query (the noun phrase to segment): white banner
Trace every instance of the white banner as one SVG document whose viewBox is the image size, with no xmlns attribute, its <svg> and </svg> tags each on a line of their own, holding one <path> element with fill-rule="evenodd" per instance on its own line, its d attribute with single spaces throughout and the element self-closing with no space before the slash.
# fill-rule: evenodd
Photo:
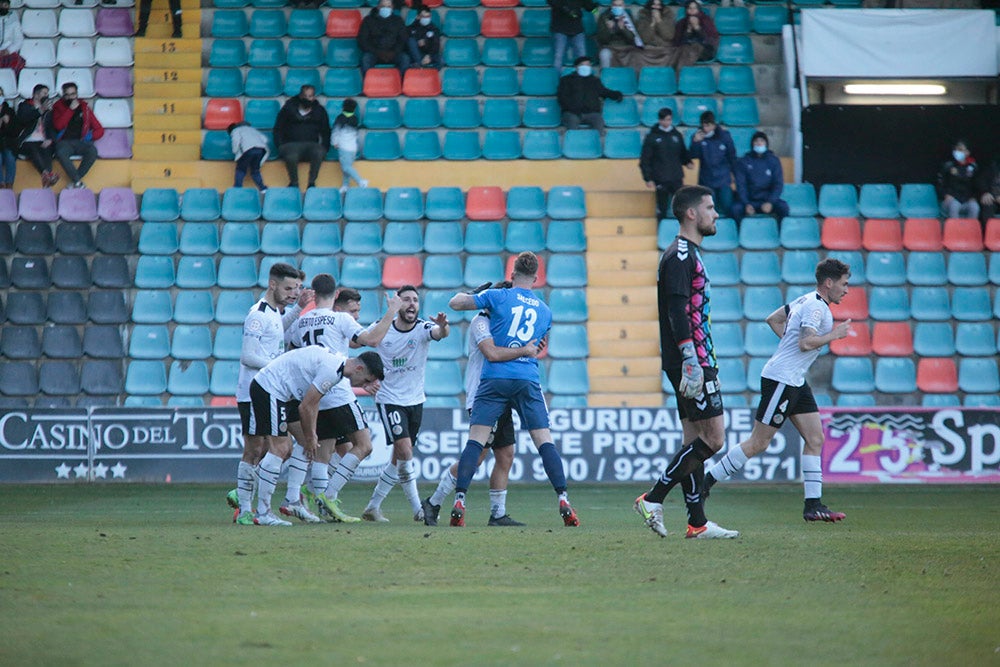
<svg viewBox="0 0 1000 667">
<path fill-rule="evenodd" d="M 891 10 L 807 9 L 802 11 L 802 68 L 807 77 L 931 78 L 936 77 L 992 77 L 998 74 L 997 43 L 994 12 L 985 10 Z"/>
</svg>

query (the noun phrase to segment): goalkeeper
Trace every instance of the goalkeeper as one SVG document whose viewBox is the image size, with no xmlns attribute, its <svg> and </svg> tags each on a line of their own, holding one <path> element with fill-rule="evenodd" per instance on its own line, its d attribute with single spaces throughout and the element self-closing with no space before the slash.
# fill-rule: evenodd
<svg viewBox="0 0 1000 667">
<path fill-rule="evenodd" d="M 682 424 L 684 445 L 671 460 L 652 489 L 636 499 L 634 507 L 651 530 L 662 537 L 668 535 L 663 520 L 663 501 L 671 489 L 679 483 L 682 487 L 688 514 L 687 539 L 736 538 L 739 532 L 723 528 L 706 519 L 701 491 L 704 475 L 704 462 L 723 447 L 725 438 L 722 398 L 718 381 L 718 370 L 710 330 L 709 281 L 699 247 L 704 237 L 715 235 L 717 217 L 711 189 L 700 186 L 688 186 L 678 190 L 673 197 L 673 211 L 680 224 L 679 235 L 661 257 L 657 283 L 662 367 L 676 391 L 678 410 Z"/>
</svg>

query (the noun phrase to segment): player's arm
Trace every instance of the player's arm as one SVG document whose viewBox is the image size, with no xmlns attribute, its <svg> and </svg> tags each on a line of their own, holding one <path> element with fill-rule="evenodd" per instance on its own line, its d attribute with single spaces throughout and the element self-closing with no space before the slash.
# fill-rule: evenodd
<svg viewBox="0 0 1000 667">
<path fill-rule="evenodd" d="M 264 328 L 264 323 L 253 314 L 245 323 L 241 345 L 240 362 L 249 368 L 261 369 L 271 361 L 271 357 L 263 348 L 261 340 L 261 333 Z"/>
<path fill-rule="evenodd" d="M 510 361 L 524 357 L 537 357 L 540 349 L 535 340 L 530 341 L 527 345 L 514 348 L 502 347 L 496 346 L 491 336 L 479 342 L 477 346 L 487 360 L 494 363 L 501 362 Z"/>
<path fill-rule="evenodd" d="M 380 320 L 372 326 L 359 332 L 351 339 L 351 348 L 364 346 L 375 347 L 380 344 L 390 327 L 403 302 L 398 296 L 394 295 L 387 300 L 388 306 L 386 311 Z"/>
<path fill-rule="evenodd" d="M 778 308 L 768 316 L 765 321 L 779 339 L 783 336 L 790 308 L 787 304 Z"/>
<path fill-rule="evenodd" d="M 450 325 L 446 313 L 440 312 L 431 320 L 435 326 L 430 330 L 430 335 L 433 340 L 439 341 L 446 337 L 450 334 Z"/>
<path fill-rule="evenodd" d="M 687 311 L 688 297 L 680 294 L 670 294 L 668 300 L 668 316 L 675 339 L 682 357 L 680 391 L 687 398 L 692 398 L 700 394 L 704 383 L 704 372 L 699 363 L 694 344 L 691 325 Z"/>
<path fill-rule="evenodd" d="M 475 295 L 464 293 L 458 293 L 450 299 L 448 306 L 452 309 L 458 311 L 475 310 L 479 308 L 475 302 Z"/>
<path fill-rule="evenodd" d="M 314 386 L 310 386 L 299 405 L 299 411 L 304 440 L 300 444 L 305 452 L 310 455 L 318 448 L 318 440 L 316 432 L 316 427 L 320 400 L 323 394 Z"/>
<path fill-rule="evenodd" d="M 848 335 L 851 321 L 850 318 L 836 326 L 827 334 L 819 336 L 818 332 L 810 327 L 803 327 L 801 333 L 799 340 L 799 349 L 804 352 L 820 348 L 834 340 L 844 338 Z"/>
</svg>

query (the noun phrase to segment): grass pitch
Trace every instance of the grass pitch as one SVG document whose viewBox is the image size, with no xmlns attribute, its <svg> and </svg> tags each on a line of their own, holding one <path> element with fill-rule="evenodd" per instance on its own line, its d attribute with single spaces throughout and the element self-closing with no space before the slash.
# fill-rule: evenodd
<svg viewBox="0 0 1000 667">
<path fill-rule="evenodd" d="M 672 493 L 666 509 L 669 538 L 657 538 L 630 509 L 642 486 L 576 486 L 570 493 L 583 525 L 577 529 L 563 528 L 551 490 L 540 486 L 512 486 L 507 508 L 526 528 L 486 528 L 485 487 L 473 488 L 465 529 L 416 525 L 398 489 L 384 505 L 390 525 L 298 525 L 285 529 L 233 526 L 220 485 L 3 486 L 0 515 L 0 608 L 6 621 L 0 665 L 602 665 L 1000 665 L 1000 487 L 827 487 L 826 502 L 849 515 L 843 524 L 807 524 L 801 520 L 801 486 L 718 486 L 709 502 L 709 517 L 743 532 L 738 540 L 683 540 L 683 508 Z M 351 485 L 343 496 L 345 510 L 359 514 L 371 490 L 368 485 Z"/>
</svg>

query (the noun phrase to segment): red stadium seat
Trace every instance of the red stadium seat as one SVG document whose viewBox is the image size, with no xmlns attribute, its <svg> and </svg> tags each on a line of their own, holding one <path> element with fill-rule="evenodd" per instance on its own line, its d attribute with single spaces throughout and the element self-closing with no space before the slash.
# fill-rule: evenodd
<svg viewBox="0 0 1000 667">
<path fill-rule="evenodd" d="M 867 324 L 863 322 L 852 322 L 849 329 L 848 336 L 844 338 L 831 341 L 830 345 L 830 349 L 833 354 L 840 356 L 867 356 L 871 354 L 872 346 L 869 329 Z"/>
<path fill-rule="evenodd" d="M 441 95 L 442 91 L 442 87 L 440 77 L 438 70 L 432 69 L 408 69 L 404 77 L 402 87 L 402 94 L 411 97 L 433 97 Z"/>
<path fill-rule="evenodd" d="M 869 310 L 866 290 L 862 287 L 851 287 L 847 295 L 842 299 L 840 304 L 830 304 L 831 310 L 835 319 L 839 321 L 850 319 L 856 322 L 868 319 L 869 315 Z"/>
<path fill-rule="evenodd" d="M 235 396 L 213 396 L 210 401 L 210 407 L 237 407 L 237 402 Z"/>
<path fill-rule="evenodd" d="M 352 38 L 357 36 L 362 19 L 361 14 L 357 9 L 341 10 L 334 9 L 329 12 L 326 24 L 326 36 L 329 38 Z"/>
<path fill-rule="evenodd" d="M 912 332 L 909 322 L 876 322 L 872 336 L 872 351 L 879 356 L 909 356 L 913 354 L 913 345 Z"/>
<path fill-rule="evenodd" d="M 520 5 L 520 0 L 483 0 L 481 3 L 483 7 L 492 8 L 512 8 Z"/>
<path fill-rule="evenodd" d="M 908 218 L 903 225 L 903 245 L 907 250 L 916 251 L 937 252 L 943 249 L 942 236 L 942 224 L 937 218 Z"/>
<path fill-rule="evenodd" d="M 499 186 L 483 186 L 470 188 L 466 197 L 466 217 L 470 220 L 502 220 L 506 214 L 506 201 L 504 191 Z"/>
<path fill-rule="evenodd" d="M 364 95 L 368 97 L 383 98 L 399 96 L 402 92 L 400 71 L 395 68 L 373 68 L 368 70 L 364 78 L 363 91 Z"/>
<path fill-rule="evenodd" d="M 943 246 L 952 252 L 982 252 L 984 247 L 981 223 L 977 219 L 959 218 L 950 218 L 945 220 L 943 232 Z"/>
<path fill-rule="evenodd" d="M 822 224 L 821 241 L 824 248 L 835 250 L 859 250 L 862 244 L 860 224 L 857 218 L 851 217 L 828 217 L 823 220 Z"/>
<path fill-rule="evenodd" d="M 917 370 L 917 385 L 920 391 L 931 393 L 952 393 L 958 391 L 958 384 L 957 369 L 953 358 L 925 358 L 919 360 Z"/>
<path fill-rule="evenodd" d="M 236 99 L 222 98 L 216 99 L 209 99 L 206 109 L 204 124 L 204 129 L 214 130 L 227 129 L 230 124 L 241 122 L 243 119 L 243 111 L 240 101 Z"/>
<path fill-rule="evenodd" d="M 405 285 L 413 285 L 418 287 L 422 285 L 422 267 L 421 260 L 413 256 L 401 256 L 397 255 L 386 257 L 383 264 L 382 285 L 387 288 L 396 289 Z"/>
<path fill-rule="evenodd" d="M 1000 218 L 992 218 L 987 221 L 984 241 L 986 248 L 992 252 L 1000 252 Z"/>
<path fill-rule="evenodd" d="M 536 280 L 533 286 L 535 288 L 543 287 L 547 284 L 546 275 L 546 264 L 543 256 L 538 256 L 539 267 Z M 505 279 L 510 280 L 513 272 L 514 263 L 516 259 L 516 255 L 510 255 L 507 260 L 505 271 Z"/>
<path fill-rule="evenodd" d="M 520 30 L 517 16 L 513 9 L 486 9 L 482 17 L 480 32 L 483 37 L 494 38 L 511 38 L 519 36 Z"/>
<path fill-rule="evenodd" d="M 892 252 L 901 251 L 903 247 L 902 240 L 902 229 L 899 219 L 867 219 L 864 224 L 862 243 L 865 250 L 872 251 L 883 251 Z"/>
</svg>

